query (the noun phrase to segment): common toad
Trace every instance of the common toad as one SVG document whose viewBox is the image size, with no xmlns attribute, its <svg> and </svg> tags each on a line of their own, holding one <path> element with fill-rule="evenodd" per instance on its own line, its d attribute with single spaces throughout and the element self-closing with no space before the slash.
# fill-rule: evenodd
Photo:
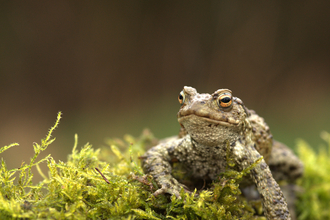
<svg viewBox="0 0 330 220">
<path fill-rule="evenodd" d="M 186 187 L 171 175 L 172 161 L 178 161 L 186 167 L 195 179 L 214 180 L 223 172 L 227 166 L 226 152 L 229 145 L 230 155 L 235 164 L 234 169 L 240 171 L 247 168 L 262 156 L 263 158 L 251 171 L 247 178 L 254 183 L 262 199 L 265 215 L 269 219 L 290 219 L 287 203 L 279 186 L 275 179 L 280 180 L 284 179 L 291 182 L 303 174 L 303 165 L 288 147 L 273 140 L 269 128 L 262 118 L 252 110 L 247 109 L 239 98 L 232 96 L 232 92 L 228 89 L 220 89 L 211 94 L 199 94 L 195 88 L 185 86 L 178 97 L 181 107 L 177 116 L 182 129 L 180 138 L 176 138 L 163 142 L 146 152 L 143 163 L 144 172 L 151 175 L 161 188 L 153 192 L 155 196 L 164 193 L 175 194 L 178 198 L 181 187 Z"/>
</svg>

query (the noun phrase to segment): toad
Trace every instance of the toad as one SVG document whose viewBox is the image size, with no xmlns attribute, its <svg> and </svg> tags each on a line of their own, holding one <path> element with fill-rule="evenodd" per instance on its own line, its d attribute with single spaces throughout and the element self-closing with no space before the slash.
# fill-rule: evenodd
<svg viewBox="0 0 330 220">
<path fill-rule="evenodd" d="M 205 180 L 214 180 L 227 168 L 227 153 L 229 149 L 231 159 L 234 163 L 234 169 L 241 171 L 246 169 L 258 160 L 262 159 L 251 171 L 246 178 L 255 185 L 261 197 L 265 216 L 269 219 L 290 219 L 287 203 L 277 181 L 284 180 L 292 182 L 303 174 L 303 166 L 301 162 L 288 147 L 273 139 L 269 128 L 262 117 L 258 116 L 253 110 L 249 110 L 243 103 L 241 99 L 234 97 L 229 89 L 220 89 L 211 94 L 199 94 L 195 88 L 185 86 L 178 97 L 181 107 L 177 116 L 182 129 L 178 138 L 171 138 L 148 150 L 144 156 L 143 165 L 144 172 L 153 176 L 160 188 L 153 193 L 156 196 L 165 192 L 179 197 L 179 192 L 184 185 L 171 175 L 173 160 L 183 164 L 194 178 Z"/>
</svg>

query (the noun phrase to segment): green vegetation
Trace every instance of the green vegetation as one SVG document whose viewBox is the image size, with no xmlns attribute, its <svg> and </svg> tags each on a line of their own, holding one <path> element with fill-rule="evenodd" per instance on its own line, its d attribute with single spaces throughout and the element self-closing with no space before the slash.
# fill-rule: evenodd
<svg viewBox="0 0 330 220">
<path fill-rule="evenodd" d="M 327 146 L 320 146 L 318 154 L 304 141 L 300 139 L 297 143 L 298 147 L 298 154 L 304 164 L 305 169 L 304 176 L 299 180 L 299 184 L 302 188 L 297 205 L 297 210 L 299 213 L 299 219 L 314 219 L 312 220 L 330 219 L 330 213 L 329 209 L 330 205 L 330 134 L 325 131 L 321 133 L 321 137 L 327 144 Z"/>
<path fill-rule="evenodd" d="M 155 219 L 264 219 L 264 217 L 256 217 L 255 210 L 262 214 L 262 209 L 260 203 L 250 203 L 243 198 L 238 187 L 240 181 L 250 168 L 241 172 L 232 171 L 229 166 L 227 171 L 221 174 L 219 179 L 210 189 L 201 191 L 196 197 L 196 191 L 189 194 L 182 191 L 180 200 L 174 196 L 162 195 L 155 198 L 152 194 L 157 188 L 151 177 L 143 174 L 140 157 L 148 148 L 156 143 L 156 139 L 146 129 L 138 139 L 125 135 L 124 140 L 116 139 L 107 139 L 108 148 L 94 150 L 88 143 L 78 151 L 78 139 L 76 135 L 72 153 L 68 157 L 67 162 L 57 161 L 49 155 L 44 158 L 38 160 L 38 156 L 41 151 L 45 151 L 56 138 L 51 138 L 51 134 L 58 125 L 62 114 L 59 113 L 55 124 L 50 130 L 45 138 L 41 140 L 41 144 L 34 144 L 34 155 L 29 164 L 22 164 L 20 168 L 8 170 L 4 160 L 1 161 L 0 174 L 0 219 Z M 299 153 L 306 166 L 306 176 L 299 182 L 305 191 L 301 194 L 298 207 L 301 219 L 326 219 L 330 217 L 326 212 L 329 205 L 329 177 L 330 165 L 329 154 L 323 150 L 317 156 L 305 142 L 299 141 Z M 37 184 L 32 183 L 33 174 L 30 169 L 35 166 L 44 180 Z M 42 171 L 38 165 L 43 162 L 47 162 L 48 172 Z M 0 153 L 17 145 L 13 144 L 1 148 Z M 327 132 L 322 135 L 328 142 L 330 147 L 330 137 Z M 98 168 L 99 172 L 94 168 Z"/>
</svg>

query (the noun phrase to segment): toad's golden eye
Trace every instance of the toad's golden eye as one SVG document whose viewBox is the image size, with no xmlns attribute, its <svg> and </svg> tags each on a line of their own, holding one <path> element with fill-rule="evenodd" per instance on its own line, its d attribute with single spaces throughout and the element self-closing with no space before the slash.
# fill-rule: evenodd
<svg viewBox="0 0 330 220">
<path fill-rule="evenodd" d="M 225 93 L 221 94 L 218 98 L 218 102 L 219 106 L 223 107 L 224 108 L 230 107 L 232 103 L 232 98 L 231 94 L 227 93 Z"/>
<path fill-rule="evenodd" d="M 185 95 L 183 91 L 181 91 L 178 97 L 178 100 L 181 105 L 184 103 L 185 99 Z"/>
</svg>

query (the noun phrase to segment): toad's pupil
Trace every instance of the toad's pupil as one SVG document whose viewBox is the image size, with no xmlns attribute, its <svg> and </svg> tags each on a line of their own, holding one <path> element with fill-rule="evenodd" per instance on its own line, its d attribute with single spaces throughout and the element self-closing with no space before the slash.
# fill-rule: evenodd
<svg viewBox="0 0 330 220">
<path fill-rule="evenodd" d="M 180 93 L 179 98 L 181 100 L 183 100 L 183 97 Z"/>
<path fill-rule="evenodd" d="M 227 103 L 231 101 L 231 98 L 229 97 L 225 97 L 221 99 L 221 102 L 226 103 Z"/>
</svg>

